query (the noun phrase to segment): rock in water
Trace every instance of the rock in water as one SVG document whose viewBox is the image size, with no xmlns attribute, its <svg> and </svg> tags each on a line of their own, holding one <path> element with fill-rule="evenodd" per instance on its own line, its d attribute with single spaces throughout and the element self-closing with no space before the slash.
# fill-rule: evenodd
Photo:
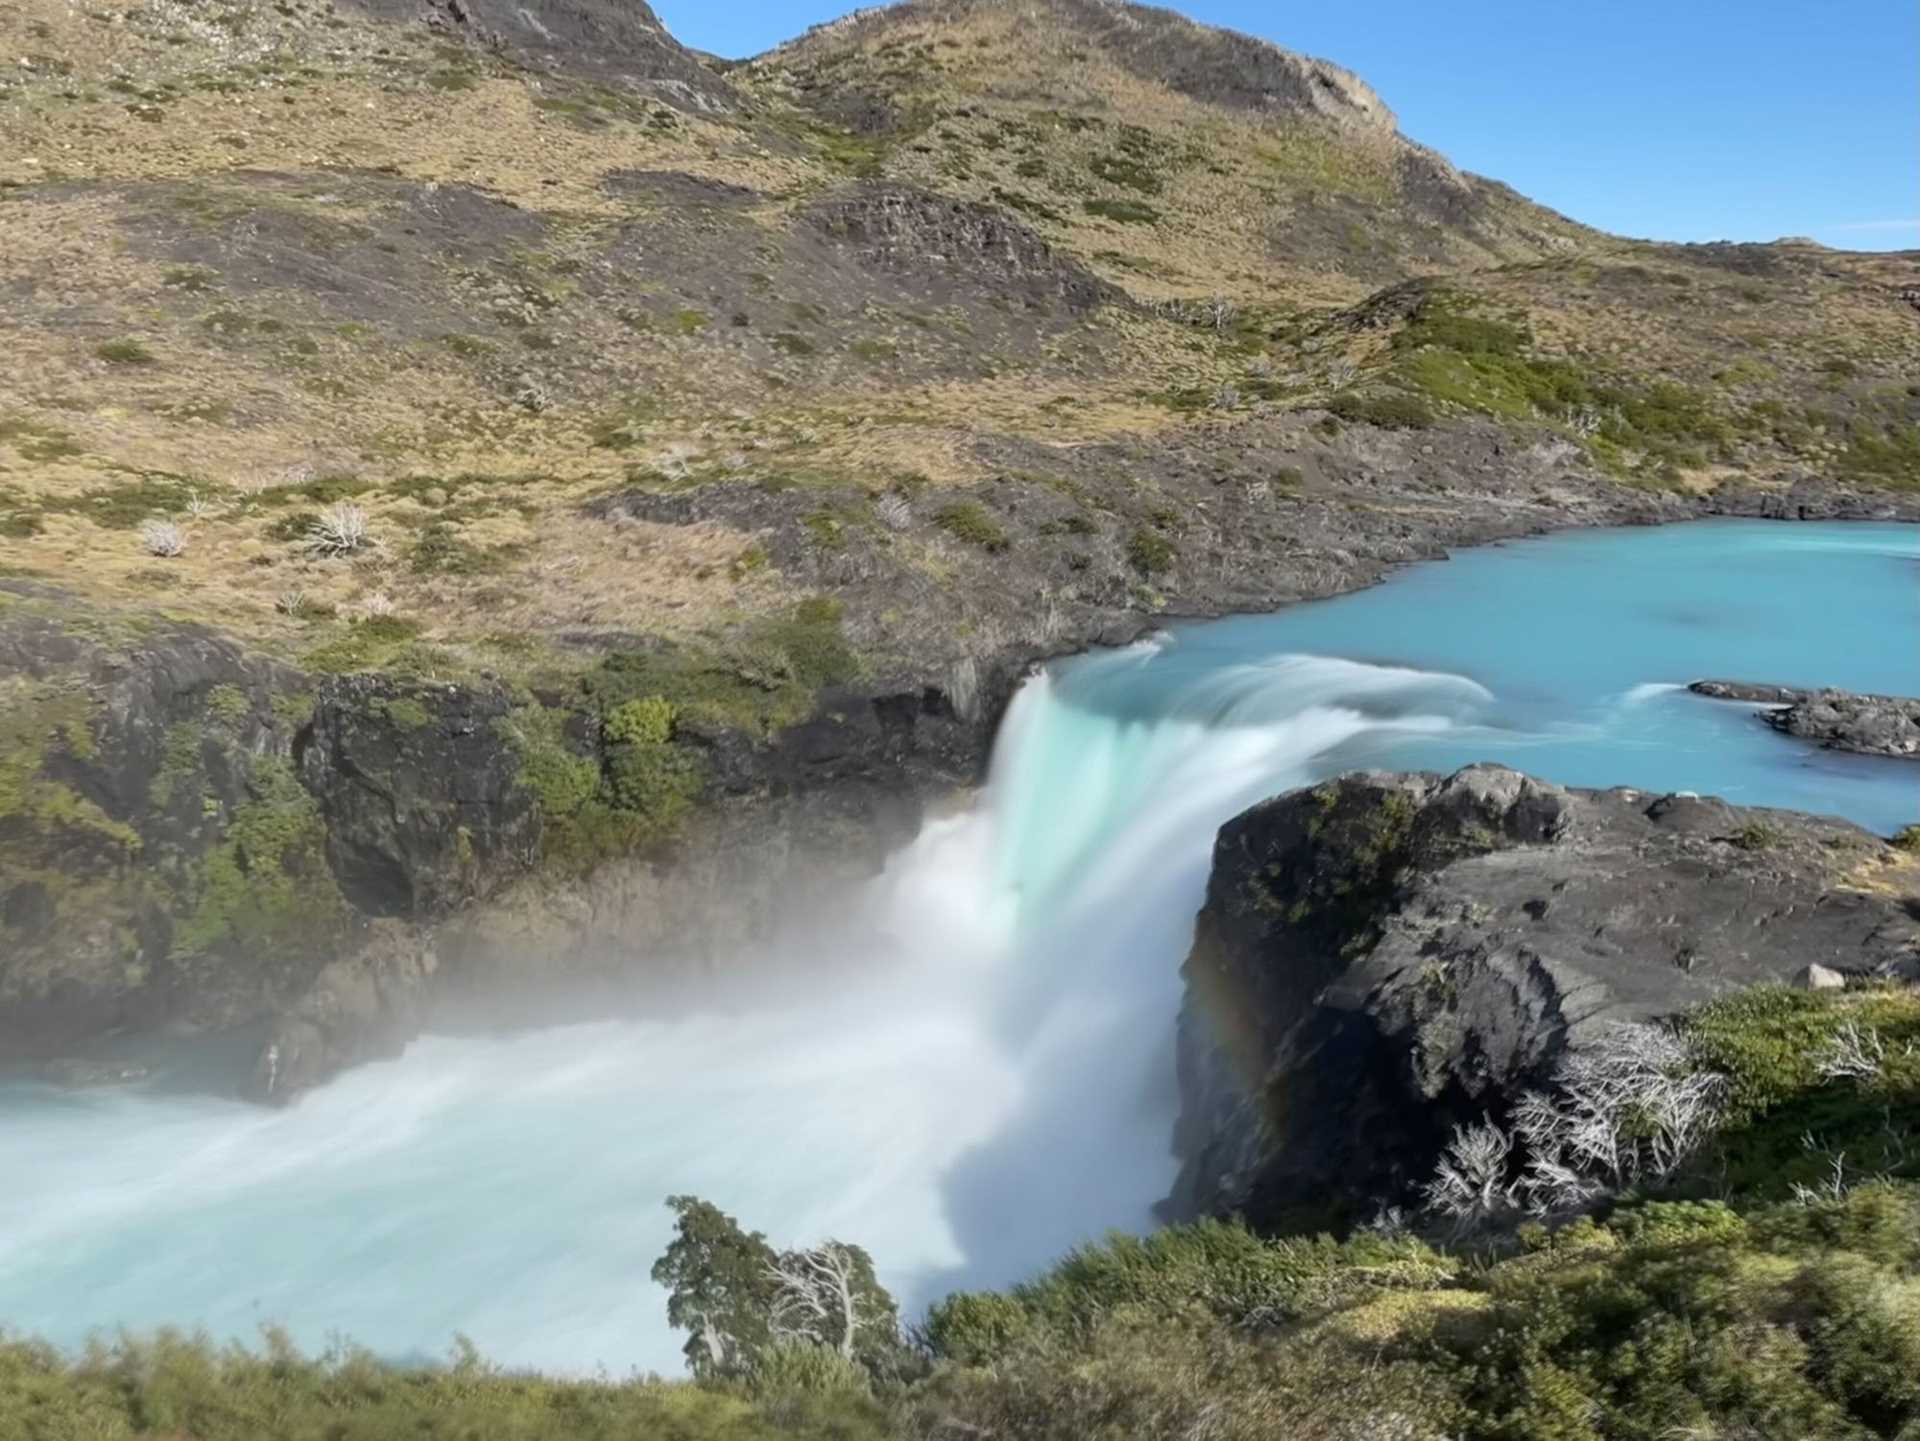
<svg viewBox="0 0 1920 1441">
<path fill-rule="evenodd" d="M 1835 689 L 1809 691 L 1774 685 L 1709 680 L 1692 682 L 1688 690 L 1708 698 L 1776 706 L 1761 717 L 1775 729 L 1832 750 L 1907 759 L 1920 759 L 1920 699 L 1858 694 Z"/>
<path fill-rule="evenodd" d="M 1610 1022 L 1657 1017 L 1758 982 L 1786 983 L 1813 959 L 1854 972 L 1913 973 L 1920 926 L 1901 898 L 1920 894 L 1920 861 L 1843 821 L 1739 808 L 1712 799 L 1559 788 L 1502 767 L 1475 766 L 1453 775 L 1353 773 L 1258 805 L 1222 827 L 1186 973 L 1188 989 L 1179 1031 L 1181 1175 L 1166 1209 L 1175 1216 L 1240 1213 L 1264 1229 L 1337 1225 L 1405 1201 L 1428 1175 L 1455 1124 L 1504 1114 L 1511 1102 Z"/>
</svg>

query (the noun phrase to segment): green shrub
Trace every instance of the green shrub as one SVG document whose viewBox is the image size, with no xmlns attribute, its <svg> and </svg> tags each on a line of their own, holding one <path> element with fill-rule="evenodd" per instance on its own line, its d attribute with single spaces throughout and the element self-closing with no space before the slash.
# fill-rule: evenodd
<svg viewBox="0 0 1920 1441">
<path fill-rule="evenodd" d="M 1367 393 L 1348 391 L 1332 396 L 1326 407 L 1333 417 L 1348 423 L 1366 424 L 1389 429 L 1423 429 L 1433 426 L 1436 418 L 1431 409 L 1418 397 L 1399 392 L 1379 392 Z"/>
<path fill-rule="evenodd" d="M 118 365 L 141 366 L 153 364 L 157 358 L 147 347 L 137 340 L 124 339 L 102 343 L 95 348 L 94 353 L 101 360 Z"/>
<path fill-rule="evenodd" d="M 1109 154 L 1095 156 L 1090 163 L 1090 168 L 1096 179 L 1146 194 L 1159 194 L 1163 188 L 1160 177 L 1139 160 L 1125 155 Z"/>
<path fill-rule="evenodd" d="M 1029 1336 L 1037 1322 L 1020 1298 L 996 1292 L 954 1293 L 930 1308 L 925 1327 L 927 1341 L 937 1355 L 969 1365 L 985 1365 L 996 1361 Z"/>
<path fill-rule="evenodd" d="M 861 1392 L 786 1389 L 764 1402 L 740 1388 L 708 1388 L 681 1381 L 552 1378 L 494 1368 L 463 1346 L 448 1366 L 389 1366 L 359 1349 L 336 1348 L 322 1358 L 305 1357 L 282 1332 L 268 1330 L 259 1350 L 225 1347 L 170 1331 L 148 1338 L 120 1336 L 69 1358 L 31 1340 L 0 1340 L 0 1435 L 27 1441 L 137 1441 L 268 1441 L 666 1441 L 890 1441 L 894 1434 L 881 1408 Z"/>
<path fill-rule="evenodd" d="M 1003 552 L 1009 548 L 1010 540 L 1005 531 L 981 504 L 970 499 L 947 504 L 935 512 L 932 518 L 935 524 L 962 541 L 994 553 Z"/>
<path fill-rule="evenodd" d="M 195 494 L 195 486 L 184 477 L 155 474 L 132 481 L 92 488 L 78 495 L 50 496 L 39 499 L 41 513 L 62 513 L 76 515 L 104 528 L 122 530 L 135 530 L 150 518 L 183 510 Z"/>
<path fill-rule="evenodd" d="M 253 760 L 248 783 L 250 798 L 234 810 L 224 841 L 209 854 L 186 883 L 186 903 L 174 925 L 171 955 L 189 959 L 219 949 L 259 955 L 321 955 L 329 950 L 346 925 L 347 911 L 325 854 L 326 829 L 317 805 L 285 762 L 262 758 Z"/>
<path fill-rule="evenodd" d="M 758 1356 L 747 1385 L 751 1394 L 762 1399 L 785 1397 L 796 1393 L 868 1395 L 871 1389 L 867 1372 L 859 1363 L 826 1346 L 804 1341 L 773 1344 Z"/>
<path fill-rule="evenodd" d="M 1171 568 L 1177 557 L 1177 551 L 1173 544 L 1163 536 L 1147 528 L 1136 528 L 1128 539 L 1126 549 L 1129 562 L 1141 575 L 1150 576 L 1161 573 Z"/>
<path fill-rule="evenodd" d="M 665 744 L 673 737 L 674 709 L 670 702 L 658 695 L 633 699 L 613 708 L 606 716 L 604 730 L 609 741 L 622 744 Z"/>
<path fill-rule="evenodd" d="M 1156 224 L 1161 217 L 1158 209 L 1144 202 L 1127 199 L 1096 198 L 1084 200 L 1081 205 L 1086 213 L 1122 223 L 1137 224 Z"/>
</svg>

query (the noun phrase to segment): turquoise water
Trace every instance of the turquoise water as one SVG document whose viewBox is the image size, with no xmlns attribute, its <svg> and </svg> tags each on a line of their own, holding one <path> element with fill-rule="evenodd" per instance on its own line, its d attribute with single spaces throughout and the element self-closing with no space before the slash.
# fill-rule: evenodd
<svg viewBox="0 0 1920 1441">
<path fill-rule="evenodd" d="M 679 1346 L 645 1273 L 667 1238 L 665 1194 L 705 1194 L 785 1245 L 835 1235 L 867 1245 L 911 1307 L 957 1285 L 1012 1281 L 1106 1227 L 1143 1227 L 1172 1180 L 1172 1032 L 1183 956 L 1217 824 L 1255 799 L 1342 769 L 1502 760 L 1563 782 L 1679 789 L 1845 815 L 1883 832 L 1920 817 L 1920 767 L 1822 754 L 1768 731 L 1746 707 L 1707 702 L 1677 688 L 1702 675 L 1920 695 L 1920 527 L 1729 523 L 1566 536 L 1487 549 L 1406 571 L 1375 590 L 1270 616 L 1177 627 L 1146 644 L 1062 664 L 1022 689 L 1004 725 L 987 794 L 970 812 L 933 821 L 826 933 L 782 937 L 781 949 L 833 960 L 832 979 L 762 1009 L 572 1027 L 498 1038 L 428 1037 L 398 1060 L 362 1068 L 280 1112 L 141 1090 L 70 1094 L 20 1085 L 0 1092 L 0 1321 L 71 1344 L 99 1326 L 184 1323 L 243 1338 L 273 1320 L 313 1345 L 341 1333 L 393 1355 L 443 1354 L 458 1331 L 500 1361 L 569 1370 L 677 1367 Z"/>
</svg>

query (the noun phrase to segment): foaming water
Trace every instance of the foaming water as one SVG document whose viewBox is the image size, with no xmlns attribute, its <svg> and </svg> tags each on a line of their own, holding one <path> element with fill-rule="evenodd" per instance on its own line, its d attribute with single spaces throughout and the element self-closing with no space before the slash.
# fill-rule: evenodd
<svg viewBox="0 0 1920 1441">
<path fill-rule="evenodd" d="M 183 1323 L 242 1338 L 275 1321 L 312 1345 L 340 1333 L 392 1355 L 441 1354 L 458 1331 L 499 1361 L 568 1370 L 677 1367 L 678 1347 L 646 1270 L 667 1239 L 665 1194 L 706 1195 L 783 1243 L 837 1235 L 866 1244 L 911 1307 L 956 1286 L 1009 1282 L 1108 1227 L 1142 1228 L 1172 1179 L 1172 1028 L 1183 956 L 1218 823 L 1261 796 L 1358 764 L 1436 767 L 1497 758 L 1570 783 L 1685 789 L 1848 815 L 1884 832 L 1920 814 L 1910 768 L 1812 752 L 1757 725 L 1749 708 L 1700 701 L 1682 683 L 1702 675 L 1920 694 L 1920 534 L 1910 527 L 1723 524 L 1569 536 L 1482 551 L 1407 572 L 1374 591 L 1268 616 L 1177 628 L 1151 643 L 1067 662 L 1026 685 L 1006 718 L 986 794 L 969 813 L 931 821 L 827 934 L 782 938 L 837 963 L 821 994 L 763 1009 L 555 1029 L 495 1039 L 429 1037 L 396 1061 L 363 1067 L 280 1112 L 137 1090 L 74 1094 L 16 1085 L 0 1095 L 0 1320 L 72 1344 L 98 1326 Z"/>
</svg>

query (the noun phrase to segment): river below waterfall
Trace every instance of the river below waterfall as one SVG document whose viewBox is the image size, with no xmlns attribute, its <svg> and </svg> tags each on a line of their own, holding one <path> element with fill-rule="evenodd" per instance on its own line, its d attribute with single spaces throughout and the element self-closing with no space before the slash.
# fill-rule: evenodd
<svg viewBox="0 0 1920 1441">
<path fill-rule="evenodd" d="M 0 1089 L 0 1323 L 70 1344 L 98 1328 L 174 1323 L 247 1339 L 274 1321 L 311 1346 L 341 1335 L 392 1356 L 443 1355 L 460 1332 L 496 1361 L 564 1370 L 678 1369 L 680 1345 L 646 1272 L 668 1238 L 667 1194 L 702 1194 L 784 1245 L 835 1236 L 865 1244 L 911 1310 L 960 1285 L 1007 1283 L 1110 1227 L 1142 1228 L 1172 1180 L 1172 1039 L 1182 960 L 1218 823 L 1261 796 L 1352 767 L 1436 768 L 1495 759 L 1564 783 L 1710 792 L 1734 801 L 1842 814 L 1884 833 L 1920 817 L 1920 767 L 1822 753 L 1768 731 L 1746 707 L 1699 700 L 1679 687 L 1704 676 L 1920 695 L 1920 528 L 1715 522 L 1524 541 L 1409 569 L 1371 591 L 1270 615 L 1177 627 L 1136 647 L 1063 662 L 1019 692 L 1002 729 L 987 793 L 968 813 L 932 821 L 827 935 L 784 938 L 834 958 L 832 987 L 764 1009 L 576 1026 L 500 1038 L 424 1038 L 398 1060 L 360 1068 L 280 1112 L 153 1090 Z"/>
</svg>

